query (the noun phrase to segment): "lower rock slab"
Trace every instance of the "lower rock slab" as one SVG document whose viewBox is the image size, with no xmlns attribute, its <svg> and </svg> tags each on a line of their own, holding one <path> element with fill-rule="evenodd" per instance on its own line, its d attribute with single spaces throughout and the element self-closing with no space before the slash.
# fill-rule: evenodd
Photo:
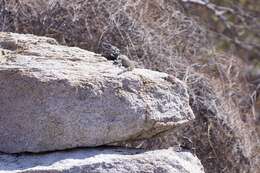
<svg viewBox="0 0 260 173">
<path fill-rule="evenodd" d="M 95 148 L 91 149 L 79 149 L 73 150 L 39 154 L 0 154 L 0 173 L 113 173 L 117 172 L 122 173 L 127 173 L 131 172 L 136 173 L 144 172 L 151 173 L 204 173 L 204 170 L 199 160 L 195 156 L 188 152 L 176 152 L 171 149 L 158 150 L 152 151 L 146 151 L 138 149 L 112 148 Z"/>
</svg>

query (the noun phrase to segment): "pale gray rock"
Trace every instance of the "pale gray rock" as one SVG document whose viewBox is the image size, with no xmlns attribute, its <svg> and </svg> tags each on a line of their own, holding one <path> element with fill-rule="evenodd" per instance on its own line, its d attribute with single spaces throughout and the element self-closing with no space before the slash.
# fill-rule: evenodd
<svg viewBox="0 0 260 173">
<path fill-rule="evenodd" d="M 45 154 L 22 154 L 8 155 L 0 154 L 0 173 L 204 173 L 204 170 L 199 160 L 189 152 L 175 152 L 171 149 L 148 151 L 129 149 L 122 149 L 118 148 L 110 149 L 101 149 L 81 149 L 63 152 L 56 152 Z"/>
<path fill-rule="evenodd" d="M 11 33 L 0 33 L 0 83 L 0 151 L 8 153 L 52 151 L 78 147 L 90 147 L 104 145 L 116 142 L 133 140 L 150 137 L 168 129 L 185 125 L 195 117 L 189 105 L 189 98 L 186 85 L 178 79 L 170 78 L 167 74 L 144 69 L 136 69 L 122 73 L 125 69 L 115 65 L 100 55 L 77 48 L 58 45 L 54 39 Z M 8 46 L 1 46 L 8 39 L 12 49 L 8 49 Z M 9 40 L 16 40 L 11 44 Z"/>
</svg>

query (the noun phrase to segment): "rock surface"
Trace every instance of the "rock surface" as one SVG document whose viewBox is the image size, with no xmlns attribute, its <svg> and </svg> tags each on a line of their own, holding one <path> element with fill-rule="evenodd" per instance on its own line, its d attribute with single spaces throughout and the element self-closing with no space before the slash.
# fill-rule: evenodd
<svg viewBox="0 0 260 173">
<path fill-rule="evenodd" d="M 13 0 L 0 0 L 0 9 L 1 13 L 0 22 L 1 28 L 5 31 L 10 31 L 22 33 L 31 33 L 56 38 L 61 44 L 76 46 L 101 53 L 98 49 L 103 42 L 107 42 L 119 48 L 122 54 L 128 55 L 130 59 L 143 64 L 145 68 L 154 69 L 175 75 L 182 79 L 186 80 L 188 84 L 192 109 L 197 118 L 190 126 L 184 127 L 184 134 L 177 128 L 179 136 L 187 139 L 181 140 L 190 145 L 190 139 L 197 155 L 203 164 L 206 172 L 211 173 L 227 172 L 232 173 L 259 173 L 260 167 L 260 139 L 253 128 L 257 128 L 260 135 L 260 122 L 255 124 L 255 111 L 252 107 L 252 85 L 247 83 L 244 79 L 244 71 L 248 68 L 248 64 L 229 54 L 224 54 L 212 49 L 212 41 L 207 35 L 208 31 L 204 29 L 200 22 L 196 22 L 190 14 L 186 15 L 187 10 L 180 4 L 180 0 L 119 0 L 83 0 L 25 0 L 21 1 Z M 176 142 L 176 134 L 160 137 L 158 135 L 155 146 L 153 142 L 145 143 L 154 148 L 160 146 L 166 147 Z M 216 112 L 212 112 L 215 100 L 216 96 L 220 102 Z M 214 92 L 207 93 L 211 90 L 203 81 L 202 76 L 206 77 Z M 223 120 L 219 120 L 220 115 L 227 120 L 223 126 Z M 222 112 L 221 107 L 226 107 Z"/>
<path fill-rule="evenodd" d="M 0 173 L 66 173 L 113 173 L 117 172 L 122 173 L 127 173 L 132 172 L 139 173 L 143 172 L 150 173 L 154 172 L 161 173 L 204 173 L 203 167 L 198 159 L 190 153 L 186 152 L 174 152 L 172 149 L 151 151 L 146 152 L 142 150 L 122 149 L 118 148 L 110 149 L 103 149 L 81 149 L 64 152 L 56 152 L 47 154 L 31 155 L 27 154 L 19 155 L 0 155 Z"/>
<path fill-rule="evenodd" d="M 149 137 L 178 125 L 184 125 L 190 120 L 195 118 L 189 104 L 189 98 L 186 85 L 177 79 L 164 73 L 143 69 L 136 69 L 127 72 L 123 67 L 119 67 L 97 54 L 74 47 L 61 46 L 53 39 L 28 35 L 8 33 L 0 33 L 0 140 L 0 151 L 8 153 L 52 151 L 78 147 L 98 146 L 120 141 L 131 140 Z"/>
</svg>

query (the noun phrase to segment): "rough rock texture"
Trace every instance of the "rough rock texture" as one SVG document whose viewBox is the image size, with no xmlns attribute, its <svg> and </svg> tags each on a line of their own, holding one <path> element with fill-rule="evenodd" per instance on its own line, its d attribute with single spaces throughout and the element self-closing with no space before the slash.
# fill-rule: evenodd
<svg viewBox="0 0 260 173">
<path fill-rule="evenodd" d="M 127 173 L 131 172 L 140 173 L 187 173 L 204 173 L 203 167 L 198 159 L 189 152 L 175 152 L 171 149 L 165 150 L 146 151 L 142 150 L 124 149 L 116 148 L 112 149 L 81 149 L 64 152 L 56 152 L 47 154 L 33 155 L 29 154 L 15 155 L 0 155 L 0 173 L 117 173 Z"/>
<path fill-rule="evenodd" d="M 0 151 L 9 153 L 50 151 L 85 146 L 97 146 L 119 141 L 138 139 L 153 136 L 158 133 L 185 123 L 194 118 L 193 113 L 189 105 L 189 98 L 186 85 L 175 77 L 162 73 L 144 69 L 136 69 L 127 72 L 124 67 L 119 67 L 99 55 L 74 47 L 59 46 L 54 39 L 29 35 L 23 35 L 8 33 L 0 33 L 1 58 L 0 73 L 0 141 L 6 141 L 0 143 Z"/>
<path fill-rule="evenodd" d="M 207 36 L 205 28 L 184 12 L 185 8 L 178 3 L 179 0 L 65 0 L 0 0 L 0 27 L 4 31 L 8 31 L 55 37 L 61 44 L 76 46 L 89 50 L 99 52 L 99 48 L 102 42 L 108 42 L 117 47 L 132 60 L 142 62 L 145 68 L 149 68 L 168 73 L 186 81 L 189 87 L 190 103 L 196 118 L 193 124 L 184 127 L 184 133 L 178 128 L 178 137 L 173 132 L 164 136 L 164 133 L 153 142 L 149 140 L 148 145 L 153 148 L 163 147 L 178 143 L 185 145 L 177 139 L 179 137 L 188 143 L 201 161 L 207 173 L 218 173 L 222 172 L 235 173 L 259 173 L 260 157 L 259 143 L 260 139 L 254 129 L 259 129 L 259 124 L 254 119 L 254 110 L 252 103 L 255 94 L 250 93 L 246 82 L 243 78 L 244 62 L 241 62 L 238 58 L 228 54 L 219 54 L 216 49 L 212 49 L 210 40 Z M 185 9 L 190 13 L 190 9 Z"/>
<path fill-rule="evenodd" d="M 117 146 L 122 146 L 135 147 L 147 149 L 155 149 L 166 148 L 178 145 L 195 153 L 201 161 L 204 167 L 206 172 L 211 173 L 215 172 L 218 173 L 259 173 L 258 165 L 251 164 L 244 150 L 240 149 L 242 141 L 230 127 L 230 124 L 225 124 L 225 118 L 238 115 L 236 114 L 237 108 L 233 107 L 232 113 L 235 115 L 230 114 L 229 110 L 224 108 L 224 101 L 219 99 L 213 89 L 206 80 L 202 78 L 195 80 L 191 87 L 194 90 L 190 90 L 192 96 L 190 103 L 196 117 L 194 122 L 182 128 L 178 128 L 178 130 L 170 130 L 160 134 L 153 138 L 137 141 L 132 141 L 121 143 L 116 143 Z M 252 145 L 247 140 L 248 144 L 247 149 L 250 150 Z M 237 118 L 237 123 L 240 123 L 240 127 L 244 129 L 244 124 L 241 124 Z M 252 132 L 250 137 L 255 137 Z M 226 103 L 229 108 L 230 104 Z M 256 143 L 253 145 L 257 145 L 260 143 Z M 258 156 L 256 153 L 256 159 Z"/>
</svg>

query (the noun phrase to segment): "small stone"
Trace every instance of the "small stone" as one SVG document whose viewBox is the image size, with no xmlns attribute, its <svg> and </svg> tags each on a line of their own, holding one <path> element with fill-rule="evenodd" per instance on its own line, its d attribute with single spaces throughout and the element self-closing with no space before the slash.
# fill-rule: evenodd
<svg viewBox="0 0 260 173">
<path fill-rule="evenodd" d="M 124 67 L 130 70 L 133 70 L 135 66 L 135 62 L 130 60 L 126 55 L 119 55 L 118 59 L 123 67 Z"/>
<path fill-rule="evenodd" d="M 16 39 L 12 38 L 7 38 L 3 40 L 1 40 L 0 45 L 1 48 L 11 50 L 12 51 L 17 50 L 18 46 L 18 43 Z"/>
</svg>

